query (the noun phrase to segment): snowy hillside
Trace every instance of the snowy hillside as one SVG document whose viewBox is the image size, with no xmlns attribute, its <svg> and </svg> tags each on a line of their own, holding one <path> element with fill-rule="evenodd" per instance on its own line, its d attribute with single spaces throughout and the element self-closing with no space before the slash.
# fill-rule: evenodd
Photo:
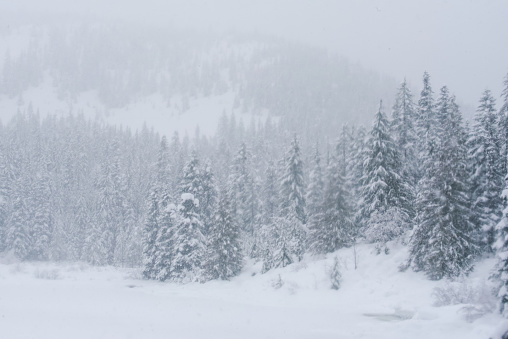
<svg viewBox="0 0 508 339">
<path fill-rule="evenodd" d="M 305 121 L 310 130 L 304 132 L 313 135 L 319 133 L 332 136 L 344 122 L 367 122 L 379 99 L 391 100 L 396 84 L 390 79 L 381 77 L 326 51 L 259 35 L 202 33 L 166 28 L 156 28 L 140 25 L 134 26 L 82 20 L 72 24 L 57 21 L 51 23 L 28 25 L 14 25 L 0 29 L 0 119 L 4 124 L 18 111 L 26 111 L 29 106 L 43 115 L 79 113 L 111 123 L 120 123 L 134 130 L 141 129 L 144 122 L 161 133 L 169 135 L 176 130 L 192 134 L 198 124 L 203 134 L 212 135 L 222 113 L 234 113 L 247 124 L 253 116 L 288 117 L 289 129 L 302 130 L 297 121 Z M 330 117 L 341 118 L 336 123 L 324 124 Z"/>
<path fill-rule="evenodd" d="M 407 256 L 405 247 L 397 245 L 389 255 L 375 255 L 371 245 L 360 245 L 357 249 L 358 269 L 354 270 L 353 249 L 343 249 L 322 259 L 309 257 L 300 263 L 260 275 L 260 264 L 248 265 L 241 275 L 229 281 L 216 281 L 183 285 L 140 280 L 136 270 L 107 267 L 99 268 L 84 264 L 16 263 L 3 258 L 0 267 L 0 326 L 2 337 L 11 339 L 35 337 L 39 339 L 80 338 L 238 338 L 402 338 L 467 339 L 488 338 L 508 324 L 499 314 L 475 315 L 474 311 L 463 311 L 466 306 L 482 307 L 486 305 L 459 304 L 436 307 L 434 292 L 437 287 L 452 286 L 444 281 L 428 281 L 422 274 L 411 272 L 400 273 L 397 267 Z M 491 287 L 485 279 L 494 262 L 489 259 L 478 264 L 476 271 L 455 289 L 461 293 L 471 289 L 478 293 Z M 342 276 L 340 290 L 331 290 L 328 274 L 334 255 L 339 257 Z"/>
</svg>

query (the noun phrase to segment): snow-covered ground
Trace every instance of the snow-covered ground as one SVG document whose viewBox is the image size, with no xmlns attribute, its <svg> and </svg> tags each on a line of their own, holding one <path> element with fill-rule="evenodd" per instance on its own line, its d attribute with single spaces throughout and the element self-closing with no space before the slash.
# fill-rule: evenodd
<svg viewBox="0 0 508 339">
<path fill-rule="evenodd" d="M 506 321 L 498 314 L 488 313 L 471 322 L 463 310 L 465 304 L 438 307 L 434 306 L 434 288 L 448 286 L 446 281 L 432 282 L 419 273 L 398 271 L 398 266 L 406 258 L 406 248 L 398 246 L 388 255 L 375 255 L 370 245 L 360 245 L 357 250 L 358 269 L 354 270 L 353 249 L 345 249 L 337 252 L 342 268 L 342 286 L 338 291 L 330 289 L 328 274 L 334 255 L 321 258 L 306 258 L 303 262 L 260 275 L 260 264 L 248 265 L 242 274 L 229 282 L 217 281 L 184 285 L 141 280 L 137 270 L 93 267 L 82 264 L 17 263 L 0 258 L 0 338 L 53 338 L 247 338 L 430 338 L 434 339 L 447 338 L 488 338 L 506 327 Z M 491 259 L 481 262 L 475 271 L 464 283 L 479 288 L 488 288 L 483 285 L 495 261 Z"/>
</svg>

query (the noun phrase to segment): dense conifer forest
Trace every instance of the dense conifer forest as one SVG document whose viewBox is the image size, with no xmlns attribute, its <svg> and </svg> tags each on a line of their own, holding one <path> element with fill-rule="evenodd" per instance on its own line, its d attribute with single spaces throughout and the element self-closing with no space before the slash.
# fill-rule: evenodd
<svg viewBox="0 0 508 339">
<path fill-rule="evenodd" d="M 299 135 L 290 131 L 282 122 L 274 122 L 269 118 L 247 128 L 237 123 L 234 115 L 223 114 L 215 136 L 181 137 L 176 133 L 168 138 L 146 128 L 136 132 L 96 122 L 78 114 L 65 117 L 40 117 L 35 107 L 19 113 L 0 129 L 0 251 L 9 251 L 22 260 L 85 261 L 91 264 L 142 268 L 145 279 L 182 282 L 228 279 L 238 274 L 247 258 L 262 262 L 264 272 L 300 261 L 306 255 L 325 254 L 363 242 L 375 243 L 380 256 L 390 252 L 388 243 L 395 239 L 409 246 L 409 256 L 400 269 L 422 271 L 432 280 L 457 277 L 471 271 L 479 258 L 497 253 L 499 257 L 499 278 L 503 283 L 500 296 L 506 303 L 507 229 L 504 190 L 507 170 L 508 78 L 501 98 L 496 99 L 488 89 L 480 97 L 474 121 L 465 122 L 453 95 L 446 86 L 434 92 L 429 74 L 424 73 L 421 93 L 415 96 L 404 81 L 396 92 L 393 108 L 386 108 L 381 101 L 370 126 L 344 125 L 337 133 L 335 141 L 324 144 L 318 137 L 313 144 L 304 145 Z"/>
</svg>

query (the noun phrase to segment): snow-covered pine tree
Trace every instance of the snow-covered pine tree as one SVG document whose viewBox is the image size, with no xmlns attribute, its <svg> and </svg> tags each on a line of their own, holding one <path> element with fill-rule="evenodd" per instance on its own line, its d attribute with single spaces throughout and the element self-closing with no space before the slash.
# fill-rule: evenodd
<svg viewBox="0 0 508 339">
<path fill-rule="evenodd" d="M 173 280 L 180 282 L 202 281 L 204 278 L 203 269 L 205 266 L 207 244 L 206 239 L 203 234 L 203 226 L 196 211 L 198 206 L 199 202 L 191 193 L 182 193 L 182 203 L 178 207 L 178 212 L 176 218 L 176 225 L 173 239 L 174 243 L 174 252 L 172 260 L 171 271 L 170 275 Z"/>
<path fill-rule="evenodd" d="M 279 200 L 279 185 L 277 171 L 274 163 L 270 161 L 265 172 L 265 177 L 262 189 L 261 198 L 262 196 L 262 222 L 266 225 L 270 223 L 272 218 L 276 216 L 278 212 Z"/>
<path fill-rule="evenodd" d="M 415 186 L 417 182 L 418 165 L 416 160 L 417 158 L 417 138 L 415 128 L 415 107 L 412 94 L 405 79 L 404 80 L 398 91 L 392 113 L 391 132 L 393 140 L 396 145 L 401 158 L 401 162 L 404 167 L 405 176 L 409 178 L 411 185 Z"/>
<path fill-rule="evenodd" d="M 23 185 L 17 179 L 11 196 L 12 208 L 7 222 L 6 233 L 6 248 L 13 251 L 14 254 L 18 259 L 23 260 L 27 259 L 30 251 L 32 240 L 30 236 L 29 223 L 29 214 L 27 208 L 26 195 L 27 191 L 22 189 Z"/>
<path fill-rule="evenodd" d="M 154 255 L 155 259 L 153 265 L 153 271 L 157 280 L 164 281 L 171 277 L 171 267 L 175 250 L 174 245 L 176 210 L 176 206 L 172 203 L 171 203 L 169 192 L 164 195 L 161 201 L 158 220 L 157 222 L 158 226 L 158 230 L 155 242 L 155 251 Z"/>
<path fill-rule="evenodd" d="M 209 245 L 207 267 L 208 274 L 211 279 L 215 279 L 228 280 L 239 273 L 242 269 L 243 259 L 240 242 L 238 225 L 234 221 L 232 217 L 231 210 L 230 198 L 227 192 L 223 191 L 220 195 L 218 206 L 216 211 L 215 218 L 209 233 Z"/>
<path fill-rule="evenodd" d="M 155 168 L 155 177 L 152 183 L 152 186 L 148 201 L 148 206 L 147 215 L 144 227 L 143 236 L 143 277 L 146 279 L 157 279 L 158 272 L 156 268 L 157 254 L 157 241 L 160 231 L 160 222 L 165 211 L 170 203 L 169 182 L 169 160 L 167 140 L 164 136 L 160 143 L 158 158 Z"/>
<path fill-rule="evenodd" d="M 33 260 L 47 260 L 49 256 L 49 244 L 50 246 L 53 224 L 53 219 L 51 205 L 51 196 L 49 178 L 46 168 L 46 164 L 43 164 L 40 172 L 36 175 L 35 184 L 33 188 L 32 218 L 31 237 L 33 238 L 29 256 Z"/>
<path fill-rule="evenodd" d="M 408 264 L 416 271 L 424 271 L 431 280 L 438 280 L 445 277 L 455 277 L 470 272 L 472 268 L 472 263 L 478 248 L 473 237 L 473 226 L 470 221 L 470 211 L 468 197 L 466 162 L 466 148 L 461 140 L 463 133 L 461 115 L 455 102 L 454 97 L 449 95 L 447 88 L 443 86 L 436 111 L 436 130 L 432 133 L 435 135 L 434 150 L 424 162 L 424 176 L 421 181 L 421 189 L 417 201 L 417 223 L 411 238 Z"/>
<path fill-rule="evenodd" d="M 486 90 L 483 94 L 474 119 L 474 123 L 468 143 L 469 149 L 468 157 L 470 169 L 470 177 L 472 196 L 471 195 L 473 213 L 472 220 L 476 228 L 484 250 L 491 251 L 491 246 L 494 240 L 494 228 L 500 219 L 502 210 L 502 204 L 501 193 L 503 185 L 503 178 L 502 169 L 500 140 L 498 116 L 495 109 L 495 100 L 492 96 L 490 91 Z"/>
<path fill-rule="evenodd" d="M 390 124 L 382 109 L 381 102 L 367 143 L 367 150 L 362 181 L 361 217 L 366 229 L 366 235 L 369 241 L 379 243 L 379 249 L 384 248 L 386 251 L 386 242 L 401 234 L 409 228 L 409 223 L 414 214 L 412 189 L 407 178 L 404 174 L 404 168 L 397 148 L 390 135 Z M 387 223 L 388 219 L 382 215 L 386 212 L 398 222 Z"/>
<path fill-rule="evenodd" d="M 309 225 L 309 246 L 312 252 L 317 253 L 331 253 L 343 247 L 351 244 L 355 236 L 354 221 L 353 222 L 354 213 L 352 210 L 349 192 L 347 188 L 344 171 L 345 167 L 341 162 L 341 155 L 340 142 L 329 160 L 329 164 L 326 173 L 326 177 L 323 197 L 321 206 L 318 213 Z"/>
<path fill-rule="evenodd" d="M 239 225 L 241 230 L 247 235 L 252 235 L 254 231 L 255 216 L 257 213 L 253 212 L 256 208 L 252 205 L 257 203 L 256 199 L 253 195 L 254 191 L 254 181 L 252 172 L 250 166 L 250 161 L 251 155 L 245 143 L 243 141 L 233 163 L 229 180 L 231 184 L 231 198 L 233 217 Z"/>
<path fill-rule="evenodd" d="M 217 203 L 217 191 L 214 173 L 209 159 L 204 165 L 201 172 L 201 185 L 202 191 L 201 198 L 199 204 L 204 226 L 204 230 L 205 234 L 207 234 L 213 223 L 214 216 Z"/>
<path fill-rule="evenodd" d="M 309 183 L 307 189 L 307 194 L 306 199 L 307 205 L 308 223 L 310 224 L 314 223 L 314 221 L 319 213 L 322 205 L 322 199 L 324 191 L 324 183 L 322 170 L 321 163 L 321 154 L 320 154 L 317 142 L 313 151 L 312 166 L 309 177 Z"/>
<path fill-rule="evenodd" d="M 501 152 L 500 163 L 501 161 L 500 169 L 501 173 L 508 173 L 508 74 L 507 74 L 504 81 L 503 85 L 504 87 L 502 93 L 502 103 L 498 114 L 499 126 L 500 129 L 499 134 Z"/>
<path fill-rule="evenodd" d="M 143 277 L 146 279 L 156 279 L 157 275 L 157 272 L 155 268 L 156 262 L 156 244 L 159 231 L 159 201 L 156 190 L 152 190 L 149 200 L 148 215 L 145 224 L 143 238 Z"/>
<path fill-rule="evenodd" d="M 420 97 L 418 101 L 418 106 L 416 110 L 415 129 L 418 140 L 418 158 L 423 159 L 429 155 L 432 151 L 434 142 L 434 138 L 433 134 L 435 123 L 435 115 L 433 93 L 430 83 L 430 75 L 426 72 L 424 72 L 423 79 L 423 88 L 420 94 Z M 423 176 L 423 172 L 418 173 L 418 179 Z"/>
<path fill-rule="evenodd" d="M 500 311 L 504 317 L 508 318 L 508 206 L 503 210 L 503 215 L 496 227 L 496 240 L 493 246 L 498 258 L 497 270 L 501 285 L 498 292 L 498 296 L 500 299 Z M 508 174 L 505 178 L 505 188 L 502 194 L 502 198 L 508 198 Z"/>
<path fill-rule="evenodd" d="M 202 176 L 200 162 L 196 149 L 192 149 L 191 153 L 190 158 L 183 168 L 183 173 L 182 180 L 180 184 L 180 193 L 189 193 L 193 195 L 195 199 L 202 200 L 203 193 Z M 201 208 L 197 208 L 198 211 Z"/>
<path fill-rule="evenodd" d="M 288 216 L 293 215 L 303 224 L 305 224 L 307 218 L 306 213 L 305 190 L 303 171 L 303 163 L 301 159 L 301 153 L 299 143 L 296 134 L 291 143 L 290 149 L 287 153 L 285 160 L 285 169 L 281 181 L 281 211 L 283 216 Z"/>
</svg>

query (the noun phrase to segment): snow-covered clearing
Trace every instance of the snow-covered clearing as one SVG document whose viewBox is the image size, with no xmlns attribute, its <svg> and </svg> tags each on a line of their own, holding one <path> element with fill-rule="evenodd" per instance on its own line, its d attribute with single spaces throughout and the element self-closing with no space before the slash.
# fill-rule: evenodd
<svg viewBox="0 0 508 339">
<path fill-rule="evenodd" d="M 14 263 L 4 259 L 0 263 L 0 338 L 87 338 L 328 338 L 462 338 L 487 338 L 507 326 L 500 315 L 489 313 L 469 323 L 461 310 L 465 305 L 434 307 L 433 288 L 446 285 L 444 281 L 434 282 L 427 280 L 422 274 L 411 272 L 399 273 L 398 266 L 406 256 L 405 248 L 400 246 L 387 255 L 375 255 L 369 245 L 358 246 L 358 270 L 354 269 L 352 248 L 337 251 L 342 265 L 342 287 L 337 291 L 331 290 L 327 271 L 333 261 L 333 255 L 323 258 L 306 258 L 304 262 L 259 275 L 260 265 L 249 265 L 240 276 L 229 282 L 214 281 L 203 284 L 178 285 L 137 279 L 137 271 L 129 269 L 99 268 L 78 264 Z M 487 259 L 479 265 L 467 282 L 478 283 L 485 279 L 494 262 Z"/>
</svg>

